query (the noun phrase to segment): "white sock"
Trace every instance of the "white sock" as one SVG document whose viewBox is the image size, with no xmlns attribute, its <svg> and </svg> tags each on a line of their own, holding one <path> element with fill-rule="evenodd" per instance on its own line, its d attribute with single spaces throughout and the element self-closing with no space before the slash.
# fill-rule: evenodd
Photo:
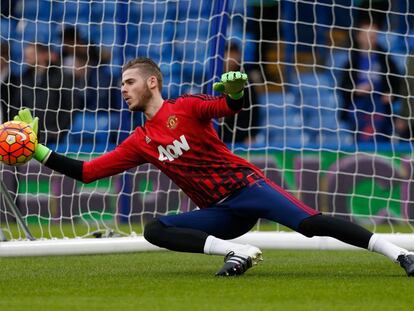
<svg viewBox="0 0 414 311">
<path fill-rule="evenodd" d="M 373 234 L 369 242 L 368 249 L 371 251 L 379 253 L 384 255 L 393 261 L 396 262 L 399 255 L 408 253 L 408 251 L 388 241 L 376 234 Z"/>
<path fill-rule="evenodd" d="M 227 255 L 230 251 L 234 251 L 238 249 L 242 249 L 246 247 L 245 245 L 235 243 L 220 239 L 210 235 L 210 236 L 207 237 L 204 247 L 204 252 L 205 254 L 216 255 Z"/>
</svg>

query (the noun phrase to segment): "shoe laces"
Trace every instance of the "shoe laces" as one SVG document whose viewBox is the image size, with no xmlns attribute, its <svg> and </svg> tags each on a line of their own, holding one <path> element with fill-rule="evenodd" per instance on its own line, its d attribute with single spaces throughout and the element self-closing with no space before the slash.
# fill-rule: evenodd
<svg viewBox="0 0 414 311">
<path fill-rule="evenodd" d="M 235 252 L 234 251 L 230 251 L 230 252 L 226 254 L 224 258 L 224 262 L 228 262 L 226 261 L 231 257 L 235 255 Z"/>
<path fill-rule="evenodd" d="M 231 251 L 225 256 L 224 261 L 226 263 L 230 262 L 235 265 L 234 268 L 235 269 L 239 270 L 244 271 L 251 267 L 252 265 L 252 261 L 250 257 L 245 258 L 247 257 L 240 255 L 237 254 L 233 251 Z"/>
</svg>

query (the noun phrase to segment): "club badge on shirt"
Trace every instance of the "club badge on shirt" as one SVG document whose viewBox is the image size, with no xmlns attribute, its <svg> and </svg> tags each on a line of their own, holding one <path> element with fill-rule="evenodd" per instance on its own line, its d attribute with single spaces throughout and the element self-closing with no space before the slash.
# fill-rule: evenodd
<svg viewBox="0 0 414 311">
<path fill-rule="evenodd" d="M 167 127 L 170 129 L 175 129 L 177 127 L 178 123 L 178 118 L 174 115 L 170 116 L 169 116 L 167 120 Z"/>
</svg>

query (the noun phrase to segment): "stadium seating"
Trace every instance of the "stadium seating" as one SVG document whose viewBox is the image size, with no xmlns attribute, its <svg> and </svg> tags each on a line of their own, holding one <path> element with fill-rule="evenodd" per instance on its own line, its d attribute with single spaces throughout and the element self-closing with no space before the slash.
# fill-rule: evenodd
<svg viewBox="0 0 414 311">
<path fill-rule="evenodd" d="M 334 48 L 331 53 L 329 53 L 325 61 L 325 66 L 329 69 L 329 73 L 331 77 L 332 81 L 333 81 L 338 85 L 340 82 L 342 78 L 343 73 L 343 69 L 348 61 L 349 61 L 350 54 L 349 56 L 349 50 L 348 50 L 344 48 Z"/>
<path fill-rule="evenodd" d="M 0 21 L 0 35 L 2 39 L 13 39 L 19 34 L 15 30 L 17 26 L 17 21 L 14 19 L 5 18 L 1 18 Z"/>
<path fill-rule="evenodd" d="M 163 1 L 159 2 L 143 1 L 124 2 L 110 1 L 67 1 L 25 0 L 17 8 L 17 19 L 0 18 L 0 32 L 2 38 L 10 38 L 12 65 L 12 72 L 20 73 L 24 45 L 19 40 L 47 43 L 58 48 L 59 39 L 57 38 L 61 25 L 76 25 L 88 43 L 111 48 L 112 64 L 122 64 L 125 60 L 140 56 L 147 56 L 159 63 L 164 77 L 164 97 L 175 97 L 186 92 L 203 92 L 203 82 L 208 73 L 209 38 L 211 37 L 211 12 L 214 7 L 208 1 Z M 335 113 L 339 103 L 333 86 L 338 85 L 342 68 L 349 57 L 347 50 L 336 47 L 327 55 L 325 65 L 330 70 L 323 72 L 298 73 L 287 87 L 288 93 L 261 94 L 260 98 L 262 125 L 261 135 L 276 144 L 336 142 L 341 138 L 341 125 Z M 289 25 L 285 25 L 281 32 L 286 42 L 304 42 L 303 46 L 299 44 L 297 48 L 319 43 L 325 32 L 324 26 L 335 22 L 337 26 L 348 27 L 351 22 L 350 0 L 338 0 L 333 12 L 321 3 L 316 4 L 308 2 L 300 3 L 298 9 L 288 2 L 281 13 L 286 20 L 293 18 L 297 21 L 294 27 L 299 37 L 294 37 Z M 109 138 L 106 132 L 114 126 L 107 116 L 95 115 L 99 105 L 87 113 L 76 113 L 72 130 L 70 136 L 71 142 L 93 141 L 97 143 L 105 143 Z M 252 8 L 240 1 L 232 0 L 227 2 L 227 6 L 233 13 L 231 27 L 228 28 L 228 37 L 243 44 L 244 62 L 255 62 L 256 45 L 253 34 L 244 31 L 242 16 Z M 380 42 L 402 68 L 405 61 L 404 55 L 411 44 L 393 32 L 378 35 Z M 287 16 L 289 6 L 295 12 L 300 9 L 300 16 Z M 119 69 L 112 66 L 108 71 L 119 79 Z M 314 16 L 315 4 L 320 14 Z M 316 21 L 318 28 L 311 26 Z M 18 24 L 18 19 L 25 21 Z M 334 14 L 336 19 L 332 20 Z"/>
<path fill-rule="evenodd" d="M 97 152 L 100 147 L 105 146 L 109 143 L 115 140 L 114 136 L 118 130 L 120 122 L 119 114 L 112 112 L 110 114 L 105 112 L 89 112 L 85 111 L 83 112 L 78 112 L 74 113 L 72 126 L 68 135 L 70 144 L 81 144 L 86 149 Z"/>
<path fill-rule="evenodd" d="M 327 130 L 337 130 L 336 113 L 337 102 L 333 92 L 333 81 L 330 79 L 328 74 L 323 72 L 306 72 L 297 75 L 297 81 L 292 89 L 294 93 L 295 103 L 303 117 L 302 119 L 305 132 L 309 137 L 309 141 L 315 144 L 321 128 Z"/>
<path fill-rule="evenodd" d="M 299 73 L 296 84 L 291 87 L 289 93 L 264 93 L 259 96 L 258 104 L 260 105 L 261 121 L 261 130 L 259 134 L 259 142 L 266 142 L 270 145 L 279 146 L 301 146 L 304 144 L 318 146 L 337 148 L 337 146 L 351 143 L 352 141 L 347 133 L 343 130 L 337 114 L 338 100 L 334 91 L 333 82 L 328 73 Z"/>
<path fill-rule="evenodd" d="M 181 20 L 185 20 L 193 18 L 197 18 L 201 16 L 210 16 L 212 11 L 213 7 L 210 2 L 202 1 L 178 1 L 177 3 L 178 15 L 178 19 Z"/>
<path fill-rule="evenodd" d="M 16 31 L 18 22 L 14 19 L 8 18 L 0 18 L 0 34 L 1 40 L 8 40 L 10 49 L 9 53 L 10 53 L 11 67 L 11 71 L 14 73 L 18 73 L 21 66 L 17 65 L 22 62 L 22 54 L 23 46 L 20 41 L 20 32 Z"/>
<path fill-rule="evenodd" d="M 50 17 L 52 16 L 52 6 L 54 1 L 38 0 L 26 0 L 25 2 L 21 1 L 17 7 L 16 6 L 15 12 L 18 18 L 30 20 L 50 21 Z"/>
<path fill-rule="evenodd" d="M 129 58 L 143 56 L 152 58 L 155 62 L 167 62 L 171 61 L 172 49 L 172 39 L 173 31 L 171 25 L 168 23 L 157 23 L 152 25 L 143 23 L 144 24 L 131 24 L 126 27 L 126 48 L 125 53 Z"/>
<path fill-rule="evenodd" d="M 404 73 L 406 66 L 406 56 L 408 52 L 409 54 L 410 48 L 410 42 L 407 40 L 405 35 L 392 32 L 380 32 L 378 35 L 378 41 L 380 45 L 389 55 L 395 63 L 398 68 L 399 72 Z"/>
<path fill-rule="evenodd" d="M 165 87 L 163 89 L 163 96 L 167 98 L 174 98 L 178 97 L 181 93 L 181 82 L 182 68 L 182 64 L 176 61 L 169 63 L 160 63 L 160 69 L 163 75 L 163 79 L 164 79 L 163 83 Z"/>
<path fill-rule="evenodd" d="M 260 106 L 260 111 L 261 129 L 258 135 L 258 142 L 268 144 L 271 146 L 281 147 L 289 145 L 295 146 L 299 146 L 308 141 L 307 135 L 301 129 L 302 125 L 302 117 L 299 110 L 294 107 L 293 94 L 274 93 L 267 93 L 259 95 L 258 103 Z"/>
</svg>

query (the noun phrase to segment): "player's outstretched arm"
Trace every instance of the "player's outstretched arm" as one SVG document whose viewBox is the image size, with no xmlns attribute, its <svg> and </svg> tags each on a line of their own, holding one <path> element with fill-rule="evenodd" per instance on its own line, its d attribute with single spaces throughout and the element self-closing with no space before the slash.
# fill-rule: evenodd
<svg viewBox="0 0 414 311">
<path fill-rule="evenodd" d="M 244 88 L 247 81 L 247 74 L 239 72 L 232 71 L 222 74 L 220 82 L 214 83 L 213 87 L 215 91 L 222 93 L 227 96 L 213 97 L 206 95 L 198 96 L 203 103 L 201 104 L 192 105 L 194 113 L 197 116 L 201 119 L 210 121 L 213 118 L 218 118 L 232 116 L 243 108 L 245 102 L 244 95 Z"/>
<path fill-rule="evenodd" d="M 34 158 L 49 168 L 67 176 L 85 183 L 89 183 L 99 179 L 115 175 L 129 169 L 147 162 L 141 156 L 136 147 L 135 136 L 131 135 L 122 143 L 113 150 L 105 154 L 88 161 L 83 161 L 70 158 L 52 151 L 44 145 L 38 144 L 35 151 Z M 29 109 L 22 109 L 15 118 L 15 120 L 22 121 L 30 125 L 37 135 L 38 129 L 38 118 L 33 118 Z"/>
<path fill-rule="evenodd" d="M 83 182 L 83 176 L 82 171 L 83 165 L 83 161 L 72 159 L 69 158 L 51 151 L 47 146 L 38 143 L 35 150 L 34 157 L 35 159 L 48 167 L 65 175 Z M 18 114 L 14 118 L 15 121 L 21 121 L 26 123 L 30 125 L 37 136 L 38 134 L 38 124 L 39 120 L 37 116 L 34 119 L 29 109 L 26 108 L 19 111 Z"/>
<path fill-rule="evenodd" d="M 247 74 L 237 71 L 232 71 L 222 74 L 220 82 L 214 83 L 213 85 L 213 89 L 218 92 L 223 93 L 229 96 L 232 100 L 237 100 L 243 97 L 244 93 L 244 88 L 247 82 L 248 78 Z"/>
</svg>

